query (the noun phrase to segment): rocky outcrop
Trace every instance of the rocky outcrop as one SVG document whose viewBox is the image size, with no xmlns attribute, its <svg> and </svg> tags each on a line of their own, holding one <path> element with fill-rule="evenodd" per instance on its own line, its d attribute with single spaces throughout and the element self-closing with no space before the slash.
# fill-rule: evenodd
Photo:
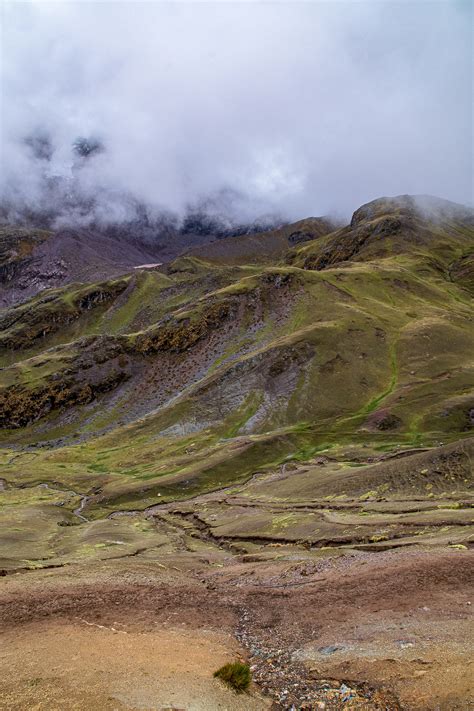
<svg viewBox="0 0 474 711">
<path fill-rule="evenodd" d="M 51 232 L 44 230 L 39 230 L 8 226 L 0 228 L 0 285 L 7 285 L 16 278 L 21 276 L 34 262 L 34 252 L 35 248 L 51 236 Z"/>
<path fill-rule="evenodd" d="M 451 264 L 449 270 L 449 275 L 452 280 L 462 286 L 474 295 L 474 252 L 470 252 L 464 255 Z"/>
<path fill-rule="evenodd" d="M 193 318 L 168 318 L 147 331 L 130 336 L 117 337 L 109 336 L 88 337 L 50 350 L 50 355 L 56 359 L 56 371 L 50 374 L 48 368 L 48 350 L 43 356 L 24 361 L 31 376 L 28 385 L 23 384 L 25 378 L 19 371 L 15 383 L 0 391 L 0 428 L 23 427 L 47 415 L 54 410 L 59 410 L 76 405 L 84 405 L 93 401 L 101 394 L 113 390 L 131 377 L 145 357 L 160 353 L 180 354 L 196 345 L 235 313 L 236 304 L 230 300 L 222 303 L 211 303 Z M 82 305 L 89 306 L 98 295 L 97 290 L 89 293 L 88 298 L 81 297 Z"/>
<path fill-rule="evenodd" d="M 58 382 L 52 382 L 42 387 L 31 390 L 24 388 L 12 387 L 0 394 L 0 428 L 13 428 L 23 427 L 47 415 L 53 410 L 57 410 L 74 405 L 84 405 L 90 403 L 100 394 L 114 389 L 129 377 L 123 370 L 116 370 L 92 383 L 69 380 Z"/>
<path fill-rule="evenodd" d="M 111 302 L 125 290 L 128 284 L 128 280 L 124 279 L 95 285 L 87 285 L 75 290 L 48 293 L 34 301 L 10 310 L 0 319 L 0 349 L 19 350 L 32 347 L 37 341 L 57 332 L 63 327 L 79 319 L 84 313 L 103 305 Z"/>
<path fill-rule="evenodd" d="M 122 342 L 118 339 L 103 337 L 82 338 L 72 346 L 64 346 L 51 350 L 51 356 L 57 359 L 57 371 L 48 373 L 48 355 L 27 361 L 31 374 L 31 383 L 25 384 L 23 378 L 19 377 L 18 381 L 0 391 L 0 428 L 14 428 L 23 427 L 45 416 L 54 410 L 59 410 L 72 405 L 84 405 L 94 400 L 99 394 L 110 391 L 129 378 L 132 371 L 130 360 L 126 357 Z M 35 375 L 35 370 L 39 371 L 39 376 Z M 45 371 L 44 377 L 40 375 Z"/>
<path fill-rule="evenodd" d="M 209 334 L 209 332 L 218 328 L 236 311 L 237 305 L 235 301 L 228 300 L 223 302 L 209 305 L 195 318 L 186 318 L 180 319 L 174 318 L 166 319 L 155 327 L 133 338 L 133 351 L 142 354 L 151 354 L 163 351 L 168 351 L 179 353 L 187 350 Z"/>
</svg>

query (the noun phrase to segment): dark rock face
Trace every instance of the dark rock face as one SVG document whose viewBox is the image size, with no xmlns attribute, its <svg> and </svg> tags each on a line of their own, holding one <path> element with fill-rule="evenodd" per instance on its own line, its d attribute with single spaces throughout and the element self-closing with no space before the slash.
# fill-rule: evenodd
<svg viewBox="0 0 474 711">
<path fill-rule="evenodd" d="M 0 427 L 13 429 L 25 426 L 45 416 L 50 412 L 74 405 L 84 405 L 90 403 L 100 394 L 112 390 L 129 378 L 131 374 L 129 359 L 124 358 L 124 349 L 119 339 L 103 337 L 91 337 L 82 339 L 76 343 L 77 353 L 69 353 L 67 347 L 61 347 L 55 351 L 63 356 L 61 371 L 59 360 L 57 371 L 38 381 L 37 385 L 29 386 L 16 384 L 6 388 L 0 394 Z M 32 361 L 31 368 L 41 368 L 46 360 Z"/>
<path fill-rule="evenodd" d="M 66 299 L 64 293 L 48 293 L 43 297 L 38 297 L 36 304 L 27 306 L 20 305 L 7 311 L 0 319 L 0 349 L 19 350 L 32 347 L 36 341 L 58 331 L 64 326 L 80 318 L 83 313 L 112 301 L 127 289 L 128 279 L 117 280 L 117 281 L 83 287 L 76 294 L 72 293 L 70 298 Z"/>
<path fill-rule="evenodd" d="M 45 416 L 53 410 L 59 410 L 75 405 L 85 405 L 96 399 L 98 395 L 114 390 L 131 377 L 133 373 L 143 365 L 144 357 L 165 352 L 178 355 L 191 348 L 220 326 L 235 313 L 235 304 L 231 300 L 218 304 L 211 304 L 195 321 L 167 319 L 148 331 L 138 334 L 136 338 L 105 336 L 84 338 L 76 342 L 73 350 L 67 344 L 52 350 L 60 356 L 56 372 L 27 386 L 14 385 L 3 390 L 0 394 L 0 428 L 14 428 L 23 427 Z M 48 361 L 42 358 L 30 361 L 32 370 L 43 368 Z M 91 297 L 97 298 L 97 290 Z M 35 330 L 34 336 L 39 336 Z"/>
<path fill-rule="evenodd" d="M 60 230 L 56 232 L 13 227 L 0 228 L 0 306 L 8 306 L 22 302 L 45 289 L 57 287 L 75 281 L 97 281 L 117 276 L 130 270 L 134 265 L 156 261 L 154 253 L 121 238 L 113 238 L 85 230 Z"/>
<path fill-rule="evenodd" d="M 376 251 L 386 248 L 388 238 L 394 238 L 414 242 L 417 238 L 417 227 L 411 219 L 404 216 L 395 216 L 389 215 L 366 222 L 356 223 L 356 227 L 345 228 L 336 234 L 326 247 L 320 254 L 308 259 L 305 268 L 320 270 L 344 262 L 358 258 L 364 250 L 369 247 Z"/>
<path fill-rule="evenodd" d="M 90 403 L 100 394 L 115 389 L 129 377 L 123 370 L 114 370 L 103 377 L 92 383 L 84 383 L 68 380 L 50 384 L 45 387 L 31 391 L 14 387 L 3 392 L 0 396 L 0 428 L 16 428 L 23 427 L 46 415 L 51 411 L 74 405 L 84 405 Z"/>
<path fill-rule="evenodd" d="M 34 254 L 36 249 L 45 241 L 50 237 L 51 233 L 45 230 L 29 229 L 11 226 L 0 227 L 0 284 L 7 285 L 27 270 L 34 262 Z"/>
<path fill-rule="evenodd" d="M 171 319 L 160 324 L 156 327 L 138 336 L 131 348 L 135 351 L 142 354 L 149 354 L 161 351 L 182 352 L 190 348 L 203 338 L 207 336 L 209 332 L 220 327 L 226 319 L 230 318 L 236 310 L 236 306 L 230 301 L 212 305 L 206 309 L 198 320 L 194 321 L 186 320 L 179 321 Z"/>
<path fill-rule="evenodd" d="M 396 429 L 401 426 L 402 422 L 401 419 L 392 413 L 388 413 L 376 421 L 376 425 L 377 429 L 383 431 Z"/>
<path fill-rule="evenodd" d="M 453 263 L 450 267 L 449 273 L 452 280 L 453 281 L 460 284 L 472 294 L 474 295 L 474 251 L 464 255 Z"/>
<path fill-rule="evenodd" d="M 297 230 L 289 235 L 288 240 L 289 244 L 293 246 L 299 244 L 312 240 L 315 237 L 310 233 L 303 230 Z"/>
</svg>

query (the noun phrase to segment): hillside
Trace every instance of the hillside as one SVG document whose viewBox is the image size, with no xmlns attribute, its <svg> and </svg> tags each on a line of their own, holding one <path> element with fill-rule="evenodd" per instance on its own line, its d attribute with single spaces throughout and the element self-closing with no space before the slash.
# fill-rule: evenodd
<svg viewBox="0 0 474 711">
<path fill-rule="evenodd" d="M 430 222 L 403 198 L 398 201 L 378 201 L 357 211 L 350 226 L 297 247 L 282 262 L 259 264 L 260 253 L 251 263 L 239 265 L 211 262 L 192 256 L 182 257 L 162 270 L 142 270 L 111 281 L 66 286 L 48 291 L 2 313 L 0 345 L 2 359 L 1 420 L 5 445 L 42 445 L 35 455 L 35 476 L 44 463 L 53 479 L 61 481 L 61 466 L 68 465 L 68 482 L 78 456 L 91 469 L 102 488 L 101 500 L 135 501 L 138 492 L 184 497 L 244 478 L 258 468 L 306 458 L 318 451 L 365 443 L 380 451 L 399 446 L 430 445 L 467 435 L 474 424 L 472 300 L 464 266 L 473 248 L 472 214 L 462 209 L 449 212 L 449 220 Z M 114 444 L 128 441 L 125 454 Z M 160 449 L 160 464 L 155 463 L 155 450 Z M 349 261 L 341 245 L 353 253 Z M 139 452 L 133 453 L 135 440 L 140 442 Z"/>
<path fill-rule="evenodd" d="M 315 217 L 261 233 L 230 237 L 196 247 L 156 268 L 132 268 L 157 259 L 158 251 L 130 245 L 120 255 L 108 241 L 97 241 L 89 254 L 80 236 L 10 227 L 3 234 L 3 275 L 7 306 L 0 311 L 0 496 L 5 504 L 0 515 L 1 567 L 6 573 L 133 558 L 141 562 L 178 560 L 230 595 L 232 572 L 212 566 L 237 564 L 238 585 L 248 585 L 247 575 L 264 580 L 285 575 L 295 561 L 308 566 L 308 585 L 322 560 L 333 560 L 337 577 L 339 556 L 385 555 L 395 577 L 411 555 L 429 556 L 468 555 L 473 536 L 472 487 L 474 444 L 474 210 L 434 198 L 402 196 L 376 200 L 358 209 L 346 227 Z M 375 688 L 381 684 L 396 695 L 363 708 L 432 708 L 410 698 L 411 689 L 365 668 L 358 671 Z M 30 280 L 35 260 L 64 252 L 70 257 L 63 279 L 39 277 L 33 290 Z M 303 634 L 298 654 L 337 678 L 351 678 L 348 673 L 331 669 L 327 658 L 301 646 L 311 641 Z M 456 664 L 462 665 L 465 652 L 456 652 Z M 296 585 L 293 571 L 286 582 Z"/>
</svg>

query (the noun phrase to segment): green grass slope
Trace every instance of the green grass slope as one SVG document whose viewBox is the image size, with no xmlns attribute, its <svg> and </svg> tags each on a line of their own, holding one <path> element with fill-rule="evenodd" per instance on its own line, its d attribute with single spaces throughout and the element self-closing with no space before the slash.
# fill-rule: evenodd
<svg viewBox="0 0 474 711">
<path fill-rule="evenodd" d="M 36 487 L 43 483 L 89 496 L 85 510 L 98 520 L 115 509 L 145 508 L 158 502 L 182 499 L 243 482 L 258 471 L 268 471 L 288 461 L 304 462 L 324 451 L 337 454 L 355 446 L 370 456 L 402 448 L 431 447 L 469 437 L 474 427 L 474 342 L 471 265 L 474 243 L 472 211 L 450 203 L 406 198 L 378 200 L 357 210 L 349 226 L 292 246 L 274 257 L 248 256 L 248 263 L 238 263 L 232 250 L 209 260 L 188 254 L 160 271 L 140 272 L 99 284 L 77 284 L 45 292 L 21 306 L 0 313 L 1 336 L 0 436 L 2 475 L 9 486 Z"/>
</svg>

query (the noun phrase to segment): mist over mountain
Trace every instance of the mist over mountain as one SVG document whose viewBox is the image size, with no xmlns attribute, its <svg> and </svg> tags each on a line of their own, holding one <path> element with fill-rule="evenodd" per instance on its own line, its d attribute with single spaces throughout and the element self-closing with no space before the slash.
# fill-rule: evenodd
<svg viewBox="0 0 474 711">
<path fill-rule="evenodd" d="M 432 3 L 428 14 L 425 3 L 302 3 L 292 4 L 220 3 L 5 3 L 3 7 L 2 59 L 1 184 L 2 219 L 12 222 L 44 221 L 55 226 L 147 222 L 181 226 L 196 213 L 219 223 L 218 232 L 259 221 L 267 225 L 311 215 L 335 214 L 347 217 L 359 205 L 383 194 L 435 194 L 466 204 L 472 200 L 470 66 L 472 6 L 468 3 Z"/>
</svg>

